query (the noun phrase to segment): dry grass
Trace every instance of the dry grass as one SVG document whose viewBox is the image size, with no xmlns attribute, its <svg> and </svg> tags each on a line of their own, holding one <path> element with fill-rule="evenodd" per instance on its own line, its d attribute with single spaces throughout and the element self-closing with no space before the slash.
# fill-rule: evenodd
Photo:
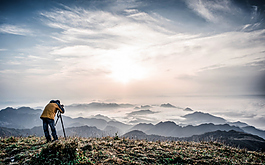
<svg viewBox="0 0 265 165">
<path fill-rule="evenodd" d="M 89 138 L 69 137 L 66 141 L 62 138 L 58 141 L 50 143 L 45 143 L 45 137 L 40 137 L 31 136 L 27 137 L 16 137 L 2 138 L 0 141 L 0 164 L 265 164 L 265 154 L 261 152 L 255 152 L 229 147 L 220 143 L 212 142 L 205 142 L 197 143 L 193 142 L 163 141 L 150 142 L 145 140 L 141 140 L 121 139 L 117 137 Z"/>
</svg>

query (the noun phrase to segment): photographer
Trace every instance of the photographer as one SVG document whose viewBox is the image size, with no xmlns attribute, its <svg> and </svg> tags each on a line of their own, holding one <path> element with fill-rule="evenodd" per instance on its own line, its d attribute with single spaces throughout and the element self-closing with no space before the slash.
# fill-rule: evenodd
<svg viewBox="0 0 265 165">
<path fill-rule="evenodd" d="M 55 127 L 54 123 L 54 119 L 58 109 L 61 113 L 64 113 L 64 106 L 60 104 L 60 101 L 58 100 L 51 100 L 46 106 L 41 116 L 40 117 L 43 121 L 43 128 L 44 132 L 47 142 L 49 142 L 51 141 L 51 137 L 49 133 L 48 126 L 49 125 L 51 129 L 53 138 L 53 141 L 58 140 L 58 136 L 57 136 Z"/>
</svg>

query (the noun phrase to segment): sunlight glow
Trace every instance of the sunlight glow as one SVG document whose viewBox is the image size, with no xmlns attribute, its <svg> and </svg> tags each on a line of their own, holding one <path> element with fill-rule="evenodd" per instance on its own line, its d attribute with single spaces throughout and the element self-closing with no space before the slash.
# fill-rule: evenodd
<svg viewBox="0 0 265 165">
<path fill-rule="evenodd" d="M 132 57 L 125 54 L 121 54 L 119 55 L 115 55 L 111 62 L 111 72 L 112 72 L 111 76 L 114 80 L 125 84 L 130 82 L 134 80 L 140 80 L 145 78 L 146 74 L 146 69 L 136 62 Z"/>
</svg>

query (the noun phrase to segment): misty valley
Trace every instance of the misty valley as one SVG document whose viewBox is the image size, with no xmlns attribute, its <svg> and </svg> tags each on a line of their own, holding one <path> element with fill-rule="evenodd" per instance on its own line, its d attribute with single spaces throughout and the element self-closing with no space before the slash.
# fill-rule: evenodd
<svg viewBox="0 0 265 165">
<path fill-rule="evenodd" d="M 63 114 L 63 119 L 67 136 L 88 137 L 98 137 L 98 138 L 110 136 L 111 137 L 116 136 L 134 139 L 139 139 L 151 141 L 155 141 L 159 140 L 164 141 L 192 141 L 196 142 L 207 141 L 217 141 L 234 147 L 245 148 L 254 151 L 265 151 L 265 131 L 240 121 L 234 122 L 230 122 L 223 118 L 199 111 L 195 111 L 190 108 L 180 108 L 168 103 L 159 105 L 160 108 L 164 108 L 169 111 L 182 111 L 187 114 L 182 116 L 186 121 L 193 122 L 193 125 L 187 124 L 177 124 L 173 121 L 160 121 L 156 123 L 144 122 L 122 122 L 113 118 L 100 114 L 93 115 L 89 117 L 80 117 L 74 118 L 64 115 Z M 22 107 L 17 109 L 9 107 L 0 111 L 0 137 L 19 136 L 26 137 L 30 135 L 34 135 L 40 137 L 44 136 L 40 116 L 42 110 L 38 109 L 33 109 L 29 107 Z M 80 109 L 84 108 L 88 111 L 91 110 L 99 110 L 103 111 L 110 110 L 114 111 L 118 109 L 128 108 L 133 110 L 125 114 L 127 118 L 132 117 L 146 116 L 158 113 L 158 111 L 152 111 L 150 105 L 144 105 L 136 106 L 132 104 L 100 103 L 93 102 L 89 104 L 75 104 L 65 107 L 69 111 L 77 111 Z M 63 136 L 62 127 L 59 122 L 56 127 L 57 131 L 60 136 Z"/>
<path fill-rule="evenodd" d="M 124 164 L 128 165 L 147 164 L 265 164 L 265 7 L 265 0 L 57 0 L 0 0 L 0 156 L 0 165 L 9 164 L 45 165 L 56 164 Z"/>
</svg>

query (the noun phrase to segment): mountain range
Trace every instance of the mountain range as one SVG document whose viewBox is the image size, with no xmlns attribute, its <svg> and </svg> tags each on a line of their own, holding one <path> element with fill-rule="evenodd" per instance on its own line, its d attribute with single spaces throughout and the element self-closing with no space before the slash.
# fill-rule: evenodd
<svg viewBox="0 0 265 165">
<path fill-rule="evenodd" d="M 85 104 L 73 104 L 65 107 L 70 110 L 86 109 L 84 110 L 95 109 L 106 109 L 123 108 L 131 108 L 135 106 L 136 105 L 130 104 L 125 104 L 109 103 L 105 103 L 91 102 L 93 103 Z"/>
<path fill-rule="evenodd" d="M 40 116 L 42 112 L 42 110 L 38 109 L 36 110 L 29 107 L 23 107 L 16 109 L 15 109 L 11 107 L 7 107 L 7 108 L 1 110 L 0 113 L 0 125 L 1 127 L 14 128 L 24 129 L 27 128 L 33 128 L 34 126 L 38 126 L 42 125 L 42 121 L 40 120 Z"/>
<path fill-rule="evenodd" d="M 154 139 L 162 140 L 169 139 L 196 141 L 215 140 L 217 139 L 225 141 L 229 144 L 242 146 L 243 141 L 245 146 L 250 143 L 244 139 L 238 140 L 239 133 L 243 134 L 243 133 L 259 137 L 265 139 L 265 131 L 253 127 L 241 122 L 228 122 L 224 119 L 207 113 L 199 112 L 192 112 L 184 116 L 183 117 L 187 120 L 197 120 L 204 121 L 205 124 L 181 126 L 171 121 L 160 122 L 156 124 L 146 123 L 141 123 L 133 125 L 126 124 L 109 118 L 109 117 L 98 114 L 89 118 L 77 117 L 79 118 L 74 118 L 63 116 L 67 136 L 96 137 L 120 135 L 127 136 L 129 131 L 131 137 L 132 136 L 143 137 L 149 139 L 149 135 Z M 43 133 L 41 119 L 39 118 L 42 111 L 39 109 L 36 110 L 28 107 L 23 107 L 16 109 L 9 107 L 0 111 L 0 136 L 26 136 L 30 135 L 43 136 Z M 137 113 L 150 113 L 153 111 L 147 110 L 140 110 L 127 115 L 134 115 Z M 253 140 L 253 136 L 251 142 L 251 143 L 260 145 L 262 149 L 263 140 Z M 57 126 L 58 134 L 63 135 L 60 122 L 60 120 Z M 232 131 L 238 132 L 229 139 L 227 134 L 224 133 L 229 131 L 232 136 Z M 99 106 L 107 106 L 104 104 L 100 104 Z M 117 104 L 107 105 L 108 106 L 112 106 Z M 215 124 L 211 123 L 215 120 Z M 247 147 L 251 149 L 251 145 Z M 256 145 L 254 148 L 257 149 Z"/>
<path fill-rule="evenodd" d="M 237 147 L 243 149 L 247 149 L 253 151 L 265 151 L 265 140 L 262 138 L 258 136 L 242 132 L 234 131 L 235 130 L 225 131 L 216 130 L 218 131 L 209 132 L 199 135 L 194 135 L 190 137 L 184 137 L 180 138 L 176 137 L 170 137 L 155 135 L 148 135 L 145 133 L 141 131 L 137 130 L 133 130 L 123 135 L 123 137 L 133 139 L 143 140 L 154 141 L 183 141 L 204 142 L 220 142 L 230 146 Z"/>
</svg>

